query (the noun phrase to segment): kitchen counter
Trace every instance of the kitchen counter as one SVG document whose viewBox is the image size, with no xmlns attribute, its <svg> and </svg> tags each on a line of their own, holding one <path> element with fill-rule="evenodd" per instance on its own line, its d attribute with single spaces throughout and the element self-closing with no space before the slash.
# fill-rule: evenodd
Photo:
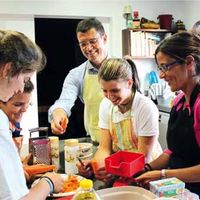
<svg viewBox="0 0 200 200">
<path fill-rule="evenodd" d="M 169 106 L 163 105 L 157 105 L 159 111 L 162 112 L 170 113 L 171 108 Z"/>
<path fill-rule="evenodd" d="M 59 142 L 60 158 L 60 167 L 58 171 L 60 173 L 65 173 L 64 154 L 64 140 L 60 140 Z M 105 188 L 112 187 L 113 182 L 111 183 L 105 183 L 101 181 L 94 178 L 93 177 L 94 185 L 94 189 L 97 190 Z M 80 141 L 78 142 L 87 142 L 92 143 L 91 139 L 89 138 L 91 137 L 84 137 L 82 138 L 76 138 Z M 97 148 L 98 147 L 93 145 L 93 155 L 96 152 Z"/>
<path fill-rule="evenodd" d="M 159 110 L 159 111 L 163 112 L 170 113 L 171 107 L 170 108 L 171 100 L 172 99 L 165 99 L 161 96 L 157 96 L 157 101 L 158 105 L 157 106 Z"/>
<path fill-rule="evenodd" d="M 64 155 L 64 141 L 66 140 L 59 140 L 59 144 L 60 158 L 60 167 L 58 171 L 58 173 L 64 174 L 65 172 L 65 166 L 64 162 L 65 164 Z M 93 177 L 92 180 L 93 180 L 94 188 L 95 190 L 99 190 L 112 187 L 113 183 L 114 182 L 107 183 L 101 182 L 103 181 L 98 180 Z M 81 138 L 75 138 L 79 140 L 79 142 L 87 142 L 92 143 L 91 139 L 89 138 L 91 137 L 85 137 Z M 97 148 L 97 146 L 93 145 L 93 152 L 96 152 Z M 56 198 L 56 197 L 47 197 L 47 200 L 57 199 Z M 72 196 L 69 196 L 69 200 L 70 198 Z M 68 199 L 67 196 L 66 199 Z"/>
</svg>

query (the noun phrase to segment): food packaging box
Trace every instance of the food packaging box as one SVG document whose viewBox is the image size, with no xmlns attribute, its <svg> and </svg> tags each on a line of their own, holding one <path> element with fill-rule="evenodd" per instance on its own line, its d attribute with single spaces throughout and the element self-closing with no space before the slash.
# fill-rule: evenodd
<svg viewBox="0 0 200 200">
<path fill-rule="evenodd" d="M 105 168 L 107 172 L 112 174 L 124 177 L 131 177 L 138 172 L 144 168 L 144 155 L 140 153 L 137 153 L 125 151 L 120 151 L 118 152 L 113 154 L 105 159 Z"/>
<path fill-rule="evenodd" d="M 184 192 L 185 184 L 185 183 L 178 179 L 174 177 L 172 178 L 168 178 L 160 180 L 155 181 L 151 181 L 150 184 L 150 191 L 157 195 L 159 197 L 169 197 L 178 195 Z"/>
</svg>

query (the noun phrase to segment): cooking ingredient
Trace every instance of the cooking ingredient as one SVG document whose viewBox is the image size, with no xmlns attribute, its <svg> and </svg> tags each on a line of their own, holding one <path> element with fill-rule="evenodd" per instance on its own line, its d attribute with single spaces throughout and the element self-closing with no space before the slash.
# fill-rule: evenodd
<svg viewBox="0 0 200 200">
<path fill-rule="evenodd" d="M 55 170 L 56 166 L 54 165 L 38 164 L 34 165 L 26 165 L 23 167 L 26 172 L 31 176 L 37 174 L 39 174 L 52 171 Z"/>
<path fill-rule="evenodd" d="M 63 187 L 61 191 L 62 193 L 69 192 L 73 191 L 78 189 L 79 185 L 79 182 L 77 176 L 73 175 L 69 175 L 65 181 Z"/>
<path fill-rule="evenodd" d="M 61 125 L 63 129 L 66 129 L 67 125 L 67 119 L 65 117 L 64 120 L 63 120 Z"/>
<path fill-rule="evenodd" d="M 100 200 L 100 198 L 93 188 L 93 184 L 92 180 L 88 179 L 84 179 L 80 182 L 80 186 L 77 192 L 72 199 L 73 200 Z"/>
</svg>

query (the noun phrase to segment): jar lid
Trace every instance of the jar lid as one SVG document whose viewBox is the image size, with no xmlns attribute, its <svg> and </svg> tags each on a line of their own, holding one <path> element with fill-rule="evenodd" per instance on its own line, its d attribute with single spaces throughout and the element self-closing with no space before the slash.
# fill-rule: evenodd
<svg viewBox="0 0 200 200">
<path fill-rule="evenodd" d="M 84 189 L 89 189 L 93 187 L 93 181 L 89 179 L 84 179 L 80 181 L 80 187 L 82 187 Z"/>
<path fill-rule="evenodd" d="M 78 139 L 69 139 L 65 140 L 65 145 L 68 146 L 74 146 L 78 145 L 79 142 Z"/>
<path fill-rule="evenodd" d="M 47 138 L 49 138 L 51 142 L 58 141 L 59 139 L 59 137 L 57 136 L 50 136 Z"/>
</svg>

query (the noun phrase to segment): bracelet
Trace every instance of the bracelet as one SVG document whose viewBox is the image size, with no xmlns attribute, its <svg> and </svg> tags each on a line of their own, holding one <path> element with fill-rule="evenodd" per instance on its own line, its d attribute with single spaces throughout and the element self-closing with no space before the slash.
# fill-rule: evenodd
<svg viewBox="0 0 200 200">
<path fill-rule="evenodd" d="M 153 170 L 150 164 L 149 163 L 145 163 L 144 167 L 145 171 L 145 172 L 150 171 L 152 171 Z"/>
<path fill-rule="evenodd" d="M 54 184 L 52 180 L 48 177 L 47 176 L 43 176 L 39 179 L 42 180 L 43 179 L 44 180 L 49 184 L 50 190 L 49 194 L 52 194 L 54 191 Z"/>
<path fill-rule="evenodd" d="M 166 169 L 162 169 L 161 172 L 161 179 L 165 179 L 166 177 Z"/>
</svg>

